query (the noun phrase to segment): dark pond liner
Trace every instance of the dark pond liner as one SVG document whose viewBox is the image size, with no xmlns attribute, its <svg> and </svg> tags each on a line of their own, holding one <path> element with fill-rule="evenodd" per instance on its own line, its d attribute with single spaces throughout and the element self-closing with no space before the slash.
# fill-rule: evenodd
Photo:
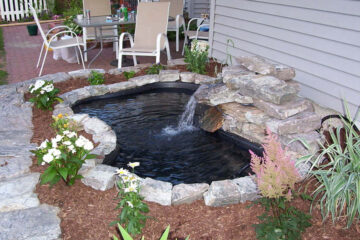
<svg viewBox="0 0 360 240">
<path fill-rule="evenodd" d="M 140 93 L 145 93 L 152 92 L 157 90 L 161 91 L 166 90 L 166 92 L 178 92 L 185 93 L 190 95 L 195 92 L 199 85 L 190 83 L 174 82 L 160 82 L 156 83 L 150 84 L 143 86 L 121 91 L 114 93 L 93 97 L 76 102 L 73 107 L 74 111 L 78 113 L 79 106 L 90 103 L 94 101 L 107 99 L 111 99 L 139 94 Z M 251 142 L 246 139 L 224 131 L 220 130 L 212 134 L 212 135 L 224 140 L 232 143 L 244 149 L 250 149 L 258 155 L 262 155 L 263 150 L 260 145 Z M 111 153 L 105 157 L 104 164 L 114 165 L 112 164 L 117 157 L 121 146 L 117 146 L 115 150 Z M 251 173 L 249 166 L 249 162 L 237 170 L 236 176 L 243 176 Z M 196 110 L 196 114 L 201 116 L 209 107 L 209 106 L 202 104 L 198 104 Z"/>
</svg>

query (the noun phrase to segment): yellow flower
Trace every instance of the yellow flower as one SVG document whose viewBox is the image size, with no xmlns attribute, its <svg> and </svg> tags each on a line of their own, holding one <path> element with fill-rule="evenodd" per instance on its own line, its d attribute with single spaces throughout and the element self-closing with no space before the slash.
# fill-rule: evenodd
<svg viewBox="0 0 360 240">
<path fill-rule="evenodd" d="M 66 128 L 68 127 L 68 124 L 63 124 L 63 127 Z"/>
<path fill-rule="evenodd" d="M 64 116 L 60 113 L 60 115 L 59 113 L 57 117 L 60 119 Z"/>
</svg>

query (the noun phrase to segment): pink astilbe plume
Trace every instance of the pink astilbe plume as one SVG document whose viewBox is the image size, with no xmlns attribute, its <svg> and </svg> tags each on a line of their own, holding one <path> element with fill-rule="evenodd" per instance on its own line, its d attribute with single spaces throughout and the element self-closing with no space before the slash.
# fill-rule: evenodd
<svg viewBox="0 0 360 240">
<path fill-rule="evenodd" d="M 295 166 L 295 162 L 286 155 L 286 150 L 282 148 L 281 144 L 278 140 L 276 135 L 272 133 L 268 128 L 267 130 L 268 136 L 267 136 L 263 145 L 264 150 L 263 157 L 259 157 L 250 150 L 251 158 L 251 167 L 252 171 L 256 174 L 258 187 L 264 197 L 273 198 L 277 198 L 284 197 L 288 200 L 292 199 L 291 198 L 291 192 L 294 188 L 295 183 L 301 178 Z"/>
</svg>

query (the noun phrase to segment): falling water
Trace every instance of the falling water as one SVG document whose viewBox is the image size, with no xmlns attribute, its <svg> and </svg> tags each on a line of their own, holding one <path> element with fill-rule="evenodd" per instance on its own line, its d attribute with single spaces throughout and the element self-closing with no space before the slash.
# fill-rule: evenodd
<svg viewBox="0 0 360 240">
<path fill-rule="evenodd" d="M 184 111 L 181 116 L 179 121 L 177 127 L 168 126 L 162 130 L 162 133 L 166 135 L 175 135 L 181 132 L 186 131 L 190 131 L 195 129 L 193 122 L 197 102 L 193 94 L 189 100 L 186 106 Z"/>
</svg>

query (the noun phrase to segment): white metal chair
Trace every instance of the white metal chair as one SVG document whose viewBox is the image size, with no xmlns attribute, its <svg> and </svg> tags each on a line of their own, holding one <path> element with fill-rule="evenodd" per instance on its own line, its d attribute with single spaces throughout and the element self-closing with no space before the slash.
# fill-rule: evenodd
<svg viewBox="0 0 360 240">
<path fill-rule="evenodd" d="M 111 4 L 110 0 L 83 0 L 83 10 L 90 10 L 91 16 L 110 16 L 111 14 Z M 118 44 L 116 44 L 118 40 L 118 30 L 117 26 L 113 26 L 106 28 L 102 28 L 102 40 L 113 42 L 114 42 L 113 49 L 117 54 L 118 51 Z M 87 60 L 87 40 L 93 40 L 97 37 L 95 32 L 95 28 L 83 28 L 84 51 L 84 57 L 86 62 Z"/>
<path fill-rule="evenodd" d="M 135 31 L 134 40 L 130 33 L 125 32 L 120 35 L 119 43 L 118 64 L 118 68 L 122 68 L 122 55 L 129 55 L 133 56 L 134 63 L 135 67 L 137 65 L 136 56 L 156 56 L 156 64 L 160 63 L 160 51 L 166 48 L 168 60 L 171 60 L 169 44 L 166 33 L 167 29 L 170 2 L 140 2 L 137 9 L 137 13 Z M 131 48 L 123 48 L 123 42 L 125 35 L 129 37 Z"/>
<path fill-rule="evenodd" d="M 40 62 L 44 48 L 46 47 L 46 51 L 42 61 L 41 68 L 39 74 L 39 76 L 41 76 L 44 65 L 49 49 L 50 48 L 54 50 L 59 49 L 71 47 L 78 47 L 80 54 L 81 60 L 83 67 L 85 71 L 85 67 L 81 50 L 80 46 L 84 46 L 82 39 L 82 38 L 77 36 L 69 27 L 65 26 L 57 26 L 51 29 L 45 34 L 38 19 L 36 10 L 29 3 L 29 7 L 31 12 L 32 13 L 41 35 L 43 39 L 43 42 L 37 64 L 37 69 L 39 66 Z M 51 37 L 49 41 L 47 39 L 48 36 L 54 29 L 65 28 L 66 30 L 58 32 Z M 72 37 L 71 39 L 59 40 L 53 41 L 56 39 L 61 35 L 64 35 L 62 34 L 71 35 Z M 79 60 L 79 56 L 76 50 L 76 55 L 78 64 L 80 64 Z"/>
<path fill-rule="evenodd" d="M 169 16 L 175 19 L 174 21 L 169 21 L 167 31 L 170 32 L 176 32 L 176 49 L 177 53 L 179 51 L 180 31 L 181 26 L 183 26 L 183 30 L 185 30 L 185 20 L 183 16 L 184 7 L 185 1 L 183 0 L 158 0 L 161 2 L 170 2 L 170 5 Z"/>
<path fill-rule="evenodd" d="M 184 32 L 185 37 L 184 42 L 182 53 L 183 56 L 185 47 L 189 40 L 208 40 L 209 38 L 209 32 L 201 31 L 199 30 L 203 27 L 210 27 L 210 24 L 206 23 L 207 22 L 206 20 L 208 19 L 200 18 L 192 18 L 188 23 L 187 30 L 185 31 Z M 190 29 L 191 22 L 195 20 L 197 20 L 197 24 L 198 22 L 199 24 L 196 31 Z"/>
</svg>

